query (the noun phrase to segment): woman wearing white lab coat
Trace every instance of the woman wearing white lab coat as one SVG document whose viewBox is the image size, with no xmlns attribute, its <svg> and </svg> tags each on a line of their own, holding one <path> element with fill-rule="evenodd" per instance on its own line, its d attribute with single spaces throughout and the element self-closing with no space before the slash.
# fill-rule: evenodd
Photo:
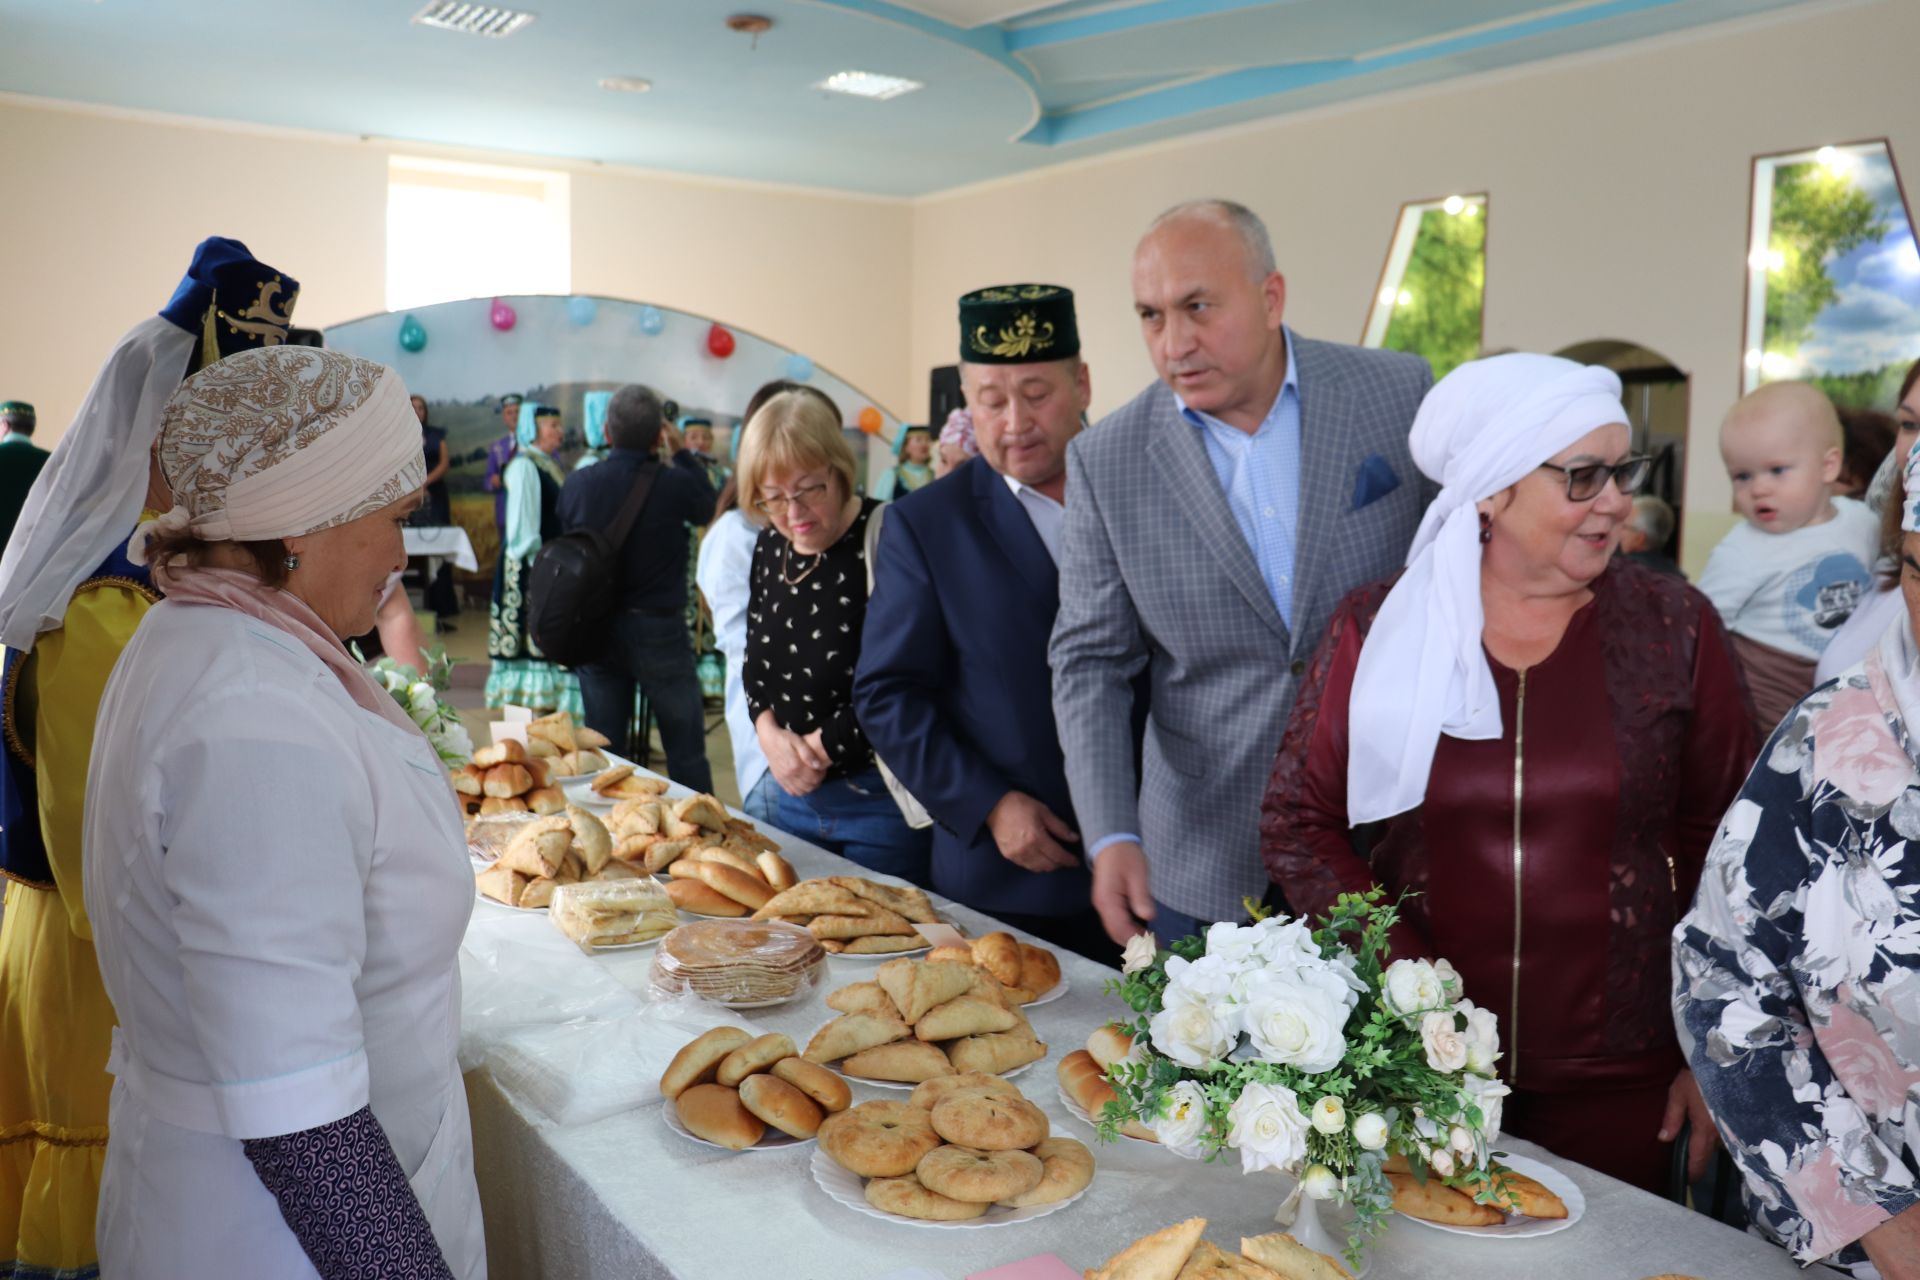
<svg viewBox="0 0 1920 1280">
<path fill-rule="evenodd" d="M 151 562 L 169 597 L 150 612 L 115 667 L 101 705 L 88 787 L 84 878 L 104 980 L 120 1019 L 109 1068 L 115 1077 L 98 1230 L 103 1274 L 148 1277 L 485 1276 L 485 1258 L 465 1096 L 456 1060 L 460 1010 L 457 952 L 472 905 L 472 878 L 453 796 L 432 746 L 346 652 L 341 638 L 369 630 L 388 576 L 405 563 L 400 529 L 418 503 L 424 467 L 406 391 L 390 368 L 324 350 L 277 346 L 224 361 L 188 379 L 165 410 L 159 454 L 177 505 L 136 534 L 131 554 Z"/>
</svg>

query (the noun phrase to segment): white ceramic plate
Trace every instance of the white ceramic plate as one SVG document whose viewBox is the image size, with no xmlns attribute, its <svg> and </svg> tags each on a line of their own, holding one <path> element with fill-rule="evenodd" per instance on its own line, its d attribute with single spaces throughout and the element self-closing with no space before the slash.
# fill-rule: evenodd
<svg viewBox="0 0 1920 1280">
<path fill-rule="evenodd" d="M 1399 1215 L 1404 1220 L 1435 1230 L 1481 1238 L 1525 1238 L 1548 1235 L 1570 1228 L 1584 1216 L 1585 1203 L 1583 1194 L 1571 1180 L 1550 1165 L 1526 1157 L 1495 1152 L 1495 1159 L 1515 1172 L 1531 1177 L 1560 1197 L 1569 1211 L 1565 1219 L 1541 1219 L 1512 1214 L 1505 1223 L 1499 1226 L 1469 1227 L 1437 1223 Z"/>
<path fill-rule="evenodd" d="M 768 1125 L 764 1137 L 755 1146 L 744 1149 L 737 1154 L 783 1150 L 812 1143 L 814 1138 L 798 1139 L 784 1133 Z M 688 1140 L 722 1151 L 734 1152 L 732 1149 L 699 1137 L 690 1131 L 678 1115 L 675 1103 L 670 1100 L 662 1100 L 662 1111 L 667 1127 Z"/>
<path fill-rule="evenodd" d="M 858 1083 L 878 1087 L 911 1091 L 916 1087 L 916 1083 L 890 1081 L 877 1079 L 851 1074 L 840 1070 L 836 1063 L 832 1068 L 851 1083 Z M 1000 1075 L 1001 1079 L 1010 1079 L 1026 1071 L 1035 1064 L 1030 1062 Z"/>
<path fill-rule="evenodd" d="M 1050 1003 L 1063 997 L 1068 993 L 1070 986 L 1068 979 L 1063 975 L 1059 982 L 1051 989 L 1036 999 L 1021 1007 L 1025 1009 L 1030 1009 Z"/>
<path fill-rule="evenodd" d="M 1064 1107 L 1077 1119 L 1098 1131 L 1098 1122 L 1062 1088 L 1057 1093 Z M 1158 1146 L 1162 1144 L 1125 1134 L 1120 1134 L 1122 1140 Z"/>
<path fill-rule="evenodd" d="M 992 1206 L 980 1217 L 963 1221 L 933 1221 L 910 1218 L 882 1211 L 869 1204 L 864 1195 L 865 1180 L 834 1162 L 824 1151 L 816 1147 L 810 1162 L 814 1180 L 830 1198 L 859 1213 L 884 1221 L 905 1226 L 941 1229 L 979 1229 L 1014 1225 L 1045 1216 L 1072 1204 L 1085 1194 L 1087 1188 L 1069 1198 L 1048 1205 L 1019 1209 Z"/>
</svg>

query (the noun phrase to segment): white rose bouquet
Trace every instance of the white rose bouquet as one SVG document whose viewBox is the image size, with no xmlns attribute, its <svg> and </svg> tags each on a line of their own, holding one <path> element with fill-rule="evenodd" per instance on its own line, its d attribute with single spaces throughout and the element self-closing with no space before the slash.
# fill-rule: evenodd
<svg viewBox="0 0 1920 1280">
<path fill-rule="evenodd" d="M 473 750 L 471 739 L 455 710 L 439 699 L 449 686 L 452 661 L 437 645 L 427 656 L 428 666 L 424 676 L 412 667 L 397 663 L 390 657 L 383 657 L 370 665 L 369 674 L 389 692 L 425 734 L 444 763 L 451 767 L 469 759 Z"/>
<path fill-rule="evenodd" d="M 1495 1015 L 1463 999 L 1459 976 L 1445 960 L 1390 959 L 1387 935 L 1399 912 L 1378 887 L 1365 894 L 1344 894 L 1318 930 L 1299 919 L 1255 916 L 1251 925 L 1219 924 L 1158 952 L 1147 934 L 1128 944 L 1123 978 L 1107 986 L 1133 1010 L 1134 1052 L 1108 1069 L 1118 1097 L 1098 1118 L 1103 1141 L 1114 1141 L 1121 1123 L 1138 1117 L 1170 1151 L 1193 1159 L 1237 1152 L 1244 1173 L 1275 1169 L 1297 1178 L 1301 1195 L 1355 1206 L 1345 1253 L 1354 1265 L 1391 1210 L 1391 1187 L 1381 1167 L 1392 1154 L 1406 1155 L 1411 1167 L 1461 1181 L 1487 1164 L 1507 1087 L 1494 1076 L 1499 1050 Z M 1484 1178 L 1468 1192 L 1491 1201 L 1501 1190 Z"/>
</svg>

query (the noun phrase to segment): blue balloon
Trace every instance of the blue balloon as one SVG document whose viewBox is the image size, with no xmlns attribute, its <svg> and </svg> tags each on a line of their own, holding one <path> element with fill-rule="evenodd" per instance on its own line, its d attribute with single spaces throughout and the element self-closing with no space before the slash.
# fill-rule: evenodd
<svg viewBox="0 0 1920 1280">
<path fill-rule="evenodd" d="M 419 353 L 427 344 L 427 334 L 424 328 L 413 315 L 408 314 L 404 318 L 398 334 L 398 342 L 404 350 L 411 353 Z"/>
<path fill-rule="evenodd" d="M 811 379 L 815 370 L 814 362 L 808 357 L 799 353 L 791 353 L 786 360 L 786 376 L 790 381 L 805 382 Z"/>
<path fill-rule="evenodd" d="M 576 326 L 584 327 L 593 323 L 597 315 L 597 303 L 593 298 L 576 296 L 568 300 L 568 313 L 571 320 Z"/>
<path fill-rule="evenodd" d="M 640 310 L 638 318 L 638 327 L 643 334 L 650 336 L 659 334 L 664 326 L 664 318 L 659 310 L 652 306 L 645 306 Z"/>
</svg>

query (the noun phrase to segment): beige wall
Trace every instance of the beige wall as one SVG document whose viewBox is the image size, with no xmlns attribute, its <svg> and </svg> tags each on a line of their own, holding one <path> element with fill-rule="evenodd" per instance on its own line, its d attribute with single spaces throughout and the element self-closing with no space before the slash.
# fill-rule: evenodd
<svg viewBox="0 0 1920 1280">
<path fill-rule="evenodd" d="M 1821 9 L 1801 20 L 1732 26 L 1387 101 L 1180 142 L 921 201 L 914 212 L 914 414 L 925 412 L 925 368 L 954 360 L 953 298 L 983 284 L 1034 278 L 1073 287 L 1099 414 L 1122 404 L 1153 377 L 1130 310 L 1128 263 L 1135 239 L 1156 211 L 1180 199 L 1216 194 L 1247 202 L 1267 219 L 1290 287 L 1289 320 L 1308 336 L 1357 341 L 1401 202 L 1476 190 L 1490 192 L 1486 346 L 1552 351 L 1588 338 L 1621 338 L 1656 349 L 1693 377 L 1686 560 L 1695 571 L 1727 526 L 1728 487 L 1713 444 L 1718 420 L 1738 393 L 1750 157 L 1757 153 L 1888 135 L 1911 183 L 1920 179 L 1920 115 L 1907 88 L 1920 38 L 1920 3 L 1885 1 Z"/>
<path fill-rule="evenodd" d="M 296 318 L 304 326 L 321 327 L 385 309 L 385 212 L 389 154 L 423 150 L 389 143 L 150 120 L 0 101 L 0 166 L 10 194 L 0 213 L 0 276 L 9 305 L 0 308 L 0 398 L 29 398 L 39 407 L 41 444 L 59 438 L 108 348 L 131 323 L 166 302 L 200 237 L 231 235 L 303 282 Z M 905 405 L 912 380 L 907 315 L 912 210 L 906 203 L 687 180 L 598 167 L 560 165 L 571 172 L 573 290 L 649 301 L 706 315 L 803 351 L 885 405 Z"/>
</svg>

